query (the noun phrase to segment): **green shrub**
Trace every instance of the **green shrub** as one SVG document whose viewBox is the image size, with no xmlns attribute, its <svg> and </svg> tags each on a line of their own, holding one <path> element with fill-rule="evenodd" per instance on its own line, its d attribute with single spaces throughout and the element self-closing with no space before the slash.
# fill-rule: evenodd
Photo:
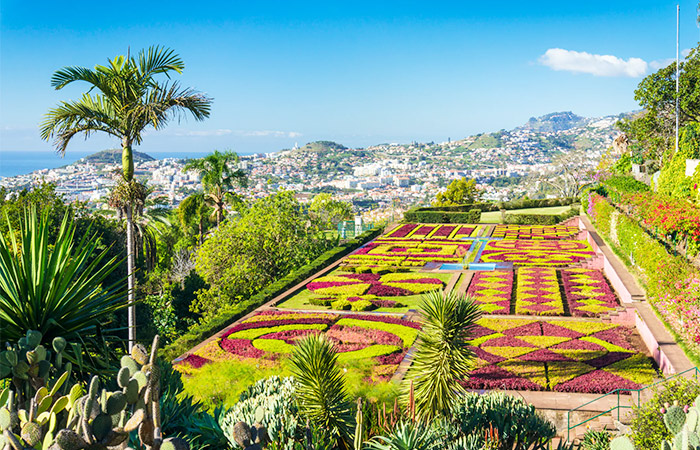
<svg viewBox="0 0 700 450">
<path fill-rule="evenodd" d="M 358 274 L 366 273 L 370 273 L 372 272 L 372 268 L 371 267 L 363 266 L 357 266 L 359 267 L 355 267 L 354 272 Z"/>
<path fill-rule="evenodd" d="M 315 298 L 310 298 L 308 301 L 309 304 L 317 306 L 330 306 L 331 302 L 333 302 L 334 298 L 317 298 L 313 297 Z"/>
<path fill-rule="evenodd" d="M 162 356 L 170 361 L 228 325 L 242 317 L 310 276 L 353 251 L 365 243 L 380 235 L 384 229 L 379 227 L 368 231 L 345 243 L 320 255 L 316 260 L 298 269 L 268 286 L 257 294 L 248 299 L 221 309 L 217 314 L 209 319 L 194 326 L 185 334 L 163 349 Z"/>
<path fill-rule="evenodd" d="M 371 273 L 376 274 L 382 275 L 386 274 L 390 272 L 390 269 L 387 267 L 373 267 L 375 268 L 371 268 Z"/>
<path fill-rule="evenodd" d="M 661 410 L 665 403 L 672 403 L 677 400 L 680 405 L 691 405 L 700 393 L 700 386 L 697 382 L 679 377 L 666 382 L 664 388 L 658 387 L 653 388 L 653 395 L 650 400 L 638 407 L 633 408 L 634 416 L 631 425 L 633 441 L 637 450 L 658 450 L 663 440 L 669 440 L 673 437 L 664 424 L 663 417 Z"/>
<path fill-rule="evenodd" d="M 352 302 L 351 305 L 351 310 L 354 311 L 369 311 L 375 309 L 376 309 L 375 305 L 371 302 L 367 300 L 357 300 L 359 301 Z"/>
<path fill-rule="evenodd" d="M 331 307 L 332 309 L 337 310 L 350 310 L 351 308 L 351 302 L 350 302 L 346 299 L 341 299 L 333 301 L 332 300 Z"/>
<path fill-rule="evenodd" d="M 579 214 L 579 208 L 572 208 L 565 212 L 557 215 L 535 214 L 506 214 L 504 223 L 508 224 L 529 225 L 555 225 Z"/>
</svg>

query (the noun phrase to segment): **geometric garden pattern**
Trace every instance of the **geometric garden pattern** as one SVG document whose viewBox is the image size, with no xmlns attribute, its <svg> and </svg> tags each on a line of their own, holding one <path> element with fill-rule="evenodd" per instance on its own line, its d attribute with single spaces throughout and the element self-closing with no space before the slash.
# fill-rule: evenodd
<svg viewBox="0 0 700 450">
<path fill-rule="evenodd" d="M 624 326 L 610 323 L 575 320 L 552 320 L 548 321 L 520 319 L 486 318 L 480 321 L 471 341 L 477 360 L 476 369 L 471 372 L 465 387 L 472 389 L 508 389 L 592 393 L 606 393 L 616 389 L 636 389 L 653 381 L 655 372 L 647 356 L 636 351 L 631 343 L 632 330 Z"/>
</svg>

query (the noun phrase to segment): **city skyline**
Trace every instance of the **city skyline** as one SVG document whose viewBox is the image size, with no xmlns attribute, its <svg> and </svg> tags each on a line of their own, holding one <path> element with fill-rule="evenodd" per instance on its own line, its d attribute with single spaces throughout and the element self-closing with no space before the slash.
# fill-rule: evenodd
<svg viewBox="0 0 700 450">
<path fill-rule="evenodd" d="M 356 148 L 384 142 L 441 141 L 521 125 L 530 117 L 557 111 L 570 111 L 585 116 L 604 116 L 638 109 L 632 93 L 642 77 L 670 62 L 675 52 L 675 1 L 594 2 L 573 6 L 556 2 L 539 2 L 536 6 L 503 1 L 489 7 L 483 5 L 439 3 L 429 8 L 420 3 L 360 3 L 351 8 L 325 3 L 206 3 L 194 10 L 176 2 L 165 8 L 126 2 L 122 12 L 104 7 L 82 8 L 78 3 L 67 9 L 43 1 L 29 5 L 3 0 L 1 4 L 0 88 L 0 149 L 15 151 L 51 151 L 51 145 L 39 139 L 37 127 L 44 113 L 60 101 L 75 99 L 87 86 L 78 84 L 56 92 L 49 85 L 50 76 L 56 69 L 71 65 L 91 67 L 117 55 L 158 44 L 173 48 L 185 60 L 186 70 L 177 80 L 214 98 L 212 117 L 201 123 L 184 121 L 147 135 L 138 151 L 205 151 L 227 147 L 241 153 L 269 152 L 320 139 L 334 140 Z M 697 45 L 695 2 L 681 2 L 681 49 Z M 98 135 L 71 144 L 68 151 L 100 150 L 119 143 Z"/>
</svg>

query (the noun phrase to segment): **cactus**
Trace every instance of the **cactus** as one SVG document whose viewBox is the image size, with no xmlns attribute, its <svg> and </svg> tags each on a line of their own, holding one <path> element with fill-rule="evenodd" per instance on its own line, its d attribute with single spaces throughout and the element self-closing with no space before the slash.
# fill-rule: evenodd
<svg viewBox="0 0 700 450">
<path fill-rule="evenodd" d="M 674 435 L 680 432 L 684 425 L 686 417 L 685 413 L 681 407 L 677 405 L 669 406 L 664 416 L 664 422 L 668 430 Z"/>
<path fill-rule="evenodd" d="M 623 435 L 618 437 L 614 439 L 610 442 L 610 450 L 634 450 L 634 445 L 628 437 Z"/>
<path fill-rule="evenodd" d="M 357 402 L 356 425 L 354 440 L 354 450 L 362 450 L 363 439 L 364 435 L 364 428 L 363 423 L 364 419 L 362 411 L 362 399 L 358 398 Z"/>
<path fill-rule="evenodd" d="M 0 448 L 19 450 L 29 447 L 40 450 L 106 450 L 110 448 L 125 448 L 130 432 L 138 429 L 141 446 L 135 446 L 143 450 L 189 450 L 188 444 L 180 439 L 168 439 L 163 441 L 160 430 L 160 374 L 155 363 L 158 341 L 156 336 L 150 356 L 143 346 L 122 359 L 122 367 L 117 376 L 118 391 L 110 392 L 101 388 L 99 379 L 95 376 L 90 382 L 86 393 L 79 384 L 66 384 L 70 374 L 70 361 L 62 366 L 50 363 L 51 353 L 41 345 L 41 333 L 31 332 L 21 339 L 16 348 L 0 353 L 0 372 L 11 366 L 15 385 L 23 390 L 23 400 L 19 401 L 11 390 L 0 391 Z M 58 362 L 62 364 L 62 358 L 58 358 L 68 345 L 64 339 L 56 338 L 51 345 Z M 55 380 L 49 374 L 61 374 Z M 21 409 L 15 412 L 15 405 L 20 405 Z M 69 370 L 58 371 L 59 366 Z"/>
</svg>

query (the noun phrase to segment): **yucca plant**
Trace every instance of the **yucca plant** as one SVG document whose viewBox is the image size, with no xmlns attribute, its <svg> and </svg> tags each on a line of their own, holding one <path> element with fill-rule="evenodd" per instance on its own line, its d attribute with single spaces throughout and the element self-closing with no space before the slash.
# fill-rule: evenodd
<svg viewBox="0 0 700 450">
<path fill-rule="evenodd" d="M 436 416 L 448 413 L 458 396 L 466 391 L 460 383 L 466 379 L 472 366 L 474 355 L 467 343 L 474 328 L 481 315 L 481 309 L 470 297 L 452 292 L 431 291 L 424 296 L 421 306 L 422 325 L 412 368 L 404 381 L 402 397 L 404 404 L 408 404 L 410 393 L 410 382 L 414 383 L 414 399 L 416 412 L 420 420 L 430 420 Z"/>
<path fill-rule="evenodd" d="M 50 242 L 48 215 L 40 216 L 33 208 L 26 212 L 19 230 L 8 221 L 9 239 L 0 234 L 0 338 L 4 341 L 15 341 L 26 335 L 27 330 L 39 330 L 47 343 L 59 335 L 70 340 L 86 341 L 100 333 L 99 329 L 111 314 L 127 304 L 123 279 L 110 286 L 101 285 L 121 262 L 115 257 L 107 259 L 107 250 L 97 252 L 98 240 L 89 230 L 76 242 L 75 227 L 68 214 L 64 218 L 54 242 Z"/>
<path fill-rule="evenodd" d="M 337 363 L 337 356 L 332 342 L 323 335 L 310 335 L 297 341 L 291 357 L 292 372 L 297 382 L 296 393 L 300 413 L 306 417 L 316 426 L 330 433 L 337 438 L 340 449 L 350 448 L 352 430 L 354 426 L 352 411 L 352 405 L 347 396 L 344 377 Z"/>
</svg>

